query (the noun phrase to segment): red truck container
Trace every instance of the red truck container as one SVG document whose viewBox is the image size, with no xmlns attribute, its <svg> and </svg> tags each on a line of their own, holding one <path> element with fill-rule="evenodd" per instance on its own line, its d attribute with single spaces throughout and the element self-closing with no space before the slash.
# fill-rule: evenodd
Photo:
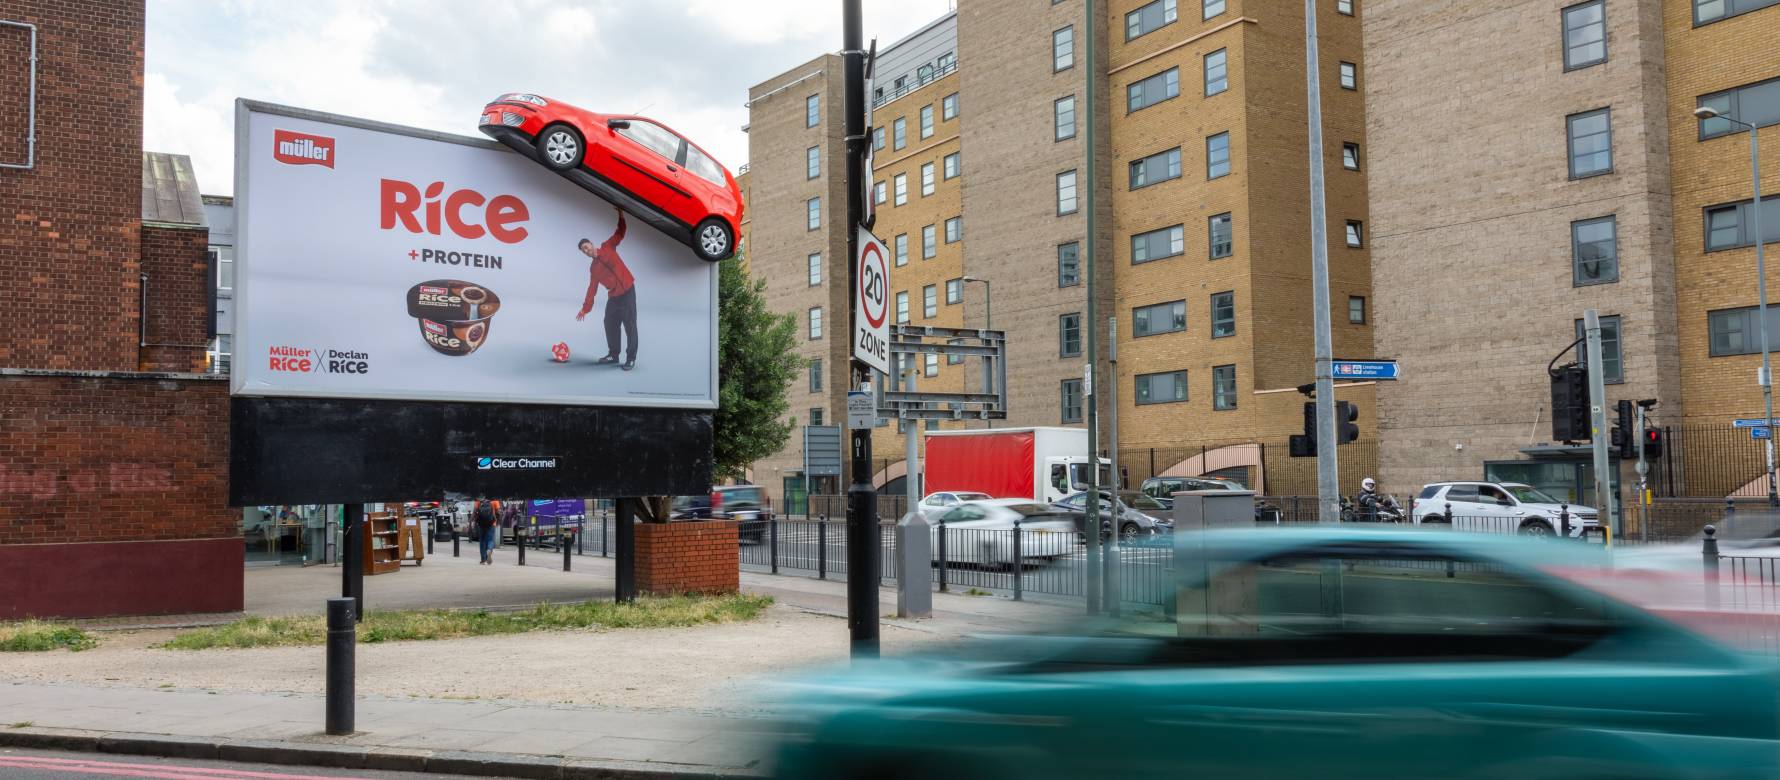
<svg viewBox="0 0 1780 780">
<path fill-rule="evenodd" d="M 926 434 L 925 480 L 926 492 L 975 491 L 999 498 L 1023 498 L 1052 503 L 1076 491 L 1075 486 L 1088 481 L 1087 460 L 1088 441 L 1085 429 L 1054 427 L 934 431 Z M 1110 460 L 1100 458 L 1100 485 L 1111 484 Z"/>
</svg>

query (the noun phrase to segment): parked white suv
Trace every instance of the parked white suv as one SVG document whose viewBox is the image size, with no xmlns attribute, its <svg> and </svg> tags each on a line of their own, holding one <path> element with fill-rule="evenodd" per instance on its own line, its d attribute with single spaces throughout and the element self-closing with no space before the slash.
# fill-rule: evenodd
<svg viewBox="0 0 1780 780">
<path fill-rule="evenodd" d="M 1518 483 L 1468 482 L 1442 482 L 1427 485 L 1412 503 L 1412 516 L 1415 523 L 1451 523 L 1455 530 L 1522 534 L 1532 536 L 1558 536 L 1563 525 L 1560 515 L 1567 510 L 1571 537 L 1600 532 L 1597 509 L 1585 506 L 1567 505 L 1529 485 Z"/>
</svg>

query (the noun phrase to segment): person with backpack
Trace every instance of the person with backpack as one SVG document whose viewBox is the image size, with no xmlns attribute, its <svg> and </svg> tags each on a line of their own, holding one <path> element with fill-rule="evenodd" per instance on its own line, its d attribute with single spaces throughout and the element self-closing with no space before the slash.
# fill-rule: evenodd
<svg viewBox="0 0 1780 780">
<path fill-rule="evenodd" d="M 500 539 L 500 532 L 497 527 L 497 517 L 494 509 L 486 499 L 478 499 L 472 514 L 473 525 L 479 535 L 481 556 L 480 564 L 493 565 L 492 554 Z"/>
</svg>

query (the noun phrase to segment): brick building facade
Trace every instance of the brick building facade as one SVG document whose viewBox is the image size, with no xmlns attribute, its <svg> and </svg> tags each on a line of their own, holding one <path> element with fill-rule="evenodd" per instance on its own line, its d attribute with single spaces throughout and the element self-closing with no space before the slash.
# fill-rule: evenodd
<svg viewBox="0 0 1780 780">
<path fill-rule="evenodd" d="M 0 296 L 13 302 L 14 326 L 0 334 L 0 593 L 0 618 L 224 611 L 240 609 L 242 552 L 236 515 L 225 506 L 227 387 L 200 373 L 210 327 L 204 221 L 167 218 L 156 187 L 144 174 L 157 163 L 142 151 L 144 6 L 143 2 L 0 0 L 0 18 L 37 27 L 36 166 L 0 171 Z M 0 157 L 8 157 L 23 132 L 18 27 L 0 30 L 0 140 Z"/>
</svg>

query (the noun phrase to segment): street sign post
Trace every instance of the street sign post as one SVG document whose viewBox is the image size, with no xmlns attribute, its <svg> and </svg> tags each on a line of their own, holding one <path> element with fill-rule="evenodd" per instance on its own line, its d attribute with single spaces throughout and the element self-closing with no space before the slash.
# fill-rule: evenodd
<svg viewBox="0 0 1780 780">
<path fill-rule="evenodd" d="M 1394 360 L 1335 360 L 1332 364 L 1332 374 L 1336 380 L 1355 380 L 1394 381 L 1400 379 L 1399 366 Z"/>
<path fill-rule="evenodd" d="M 1733 421 L 1733 426 L 1737 428 L 1766 428 L 1780 425 L 1780 418 L 1776 418 L 1765 422 L 1759 418 L 1748 418 L 1746 419 L 1737 419 Z"/>
<path fill-rule="evenodd" d="M 847 392 L 847 427 L 851 430 L 863 430 L 875 427 L 877 420 L 877 410 L 873 393 L 869 391 L 855 390 Z"/>
<path fill-rule="evenodd" d="M 1754 440 L 1767 440 L 1771 438 L 1770 431 L 1771 429 L 1767 427 L 1750 427 L 1751 438 Z"/>
<path fill-rule="evenodd" d="M 887 249 L 879 239 L 864 227 L 856 227 L 858 248 L 855 263 L 858 283 L 855 287 L 852 350 L 853 357 L 869 365 L 881 373 L 888 374 L 890 370 L 888 356 L 888 274 Z"/>
</svg>

